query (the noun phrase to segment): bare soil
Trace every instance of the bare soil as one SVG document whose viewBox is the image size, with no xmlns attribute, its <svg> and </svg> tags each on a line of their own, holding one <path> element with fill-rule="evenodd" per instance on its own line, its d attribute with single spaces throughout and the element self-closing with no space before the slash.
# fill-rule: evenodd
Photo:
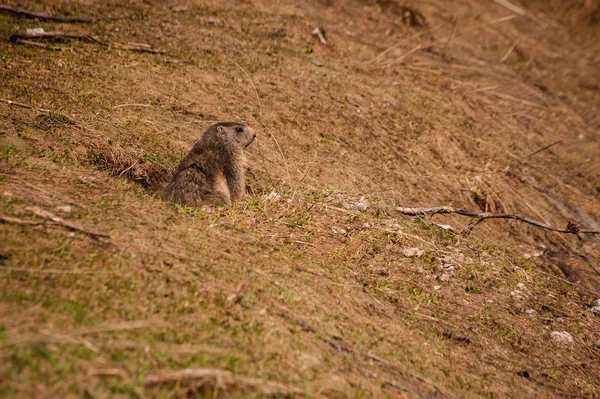
<svg viewBox="0 0 600 399">
<path fill-rule="evenodd" d="M 487 220 L 466 237 L 461 234 L 470 221 L 462 216 L 406 217 L 392 207 L 448 205 L 485 212 L 517 213 L 562 228 L 570 219 L 589 229 L 600 230 L 600 5 L 595 1 L 450 1 L 338 0 L 138 1 L 8 1 L 14 7 L 63 16 L 121 17 L 78 23 L 51 22 L 0 12 L 0 396 L 5 397 L 103 397 L 488 398 L 596 398 L 600 396 L 600 317 L 592 311 L 600 295 L 600 236 L 558 234 L 514 221 Z M 192 209 L 162 202 L 155 194 L 203 131 L 214 121 L 242 121 L 255 129 L 260 137 L 249 149 L 248 195 L 230 208 Z M 13 36 L 34 28 L 92 36 L 95 40 L 59 38 L 20 42 Z M 573 342 L 558 343 L 553 332 L 568 332 Z M 311 32 L 322 30 L 326 44 Z"/>
</svg>

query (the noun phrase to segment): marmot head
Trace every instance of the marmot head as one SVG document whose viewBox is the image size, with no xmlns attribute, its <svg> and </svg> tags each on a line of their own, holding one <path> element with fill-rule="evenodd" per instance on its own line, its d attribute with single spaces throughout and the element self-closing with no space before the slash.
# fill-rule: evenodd
<svg viewBox="0 0 600 399">
<path fill-rule="evenodd" d="M 202 137 L 201 141 L 203 145 L 224 147 L 230 150 L 237 148 L 246 148 L 252 143 L 256 136 L 256 135 L 253 129 L 238 122 L 220 122 L 209 127 Z"/>
</svg>

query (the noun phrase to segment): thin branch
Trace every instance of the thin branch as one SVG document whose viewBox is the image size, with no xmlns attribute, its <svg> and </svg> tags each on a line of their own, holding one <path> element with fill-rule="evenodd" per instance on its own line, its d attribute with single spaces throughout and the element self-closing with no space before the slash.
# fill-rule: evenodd
<svg viewBox="0 0 600 399">
<path fill-rule="evenodd" d="M 515 220 L 538 227 L 559 233 L 572 234 L 577 234 L 581 233 L 588 234 L 600 234 L 600 231 L 581 229 L 579 224 L 572 221 L 568 221 L 567 227 L 563 229 L 554 227 L 544 223 L 516 214 L 479 212 L 445 206 L 424 208 L 402 207 L 391 208 L 400 213 L 411 216 L 418 216 L 440 214 L 455 214 L 477 218 L 472 221 L 464 232 L 464 235 L 468 235 L 478 224 L 488 219 L 510 219 Z"/>
<path fill-rule="evenodd" d="M 30 40 L 20 39 L 15 39 L 14 43 L 22 45 L 26 45 L 34 47 L 43 48 L 53 50 L 68 50 L 69 48 L 70 47 L 60 46 L 54 46 Z"/>
<path fill-rule="evenodd" d="M 142 43 L 132 43 L 128 44 L 114 43 L 110 45 L 110 46 L 116 49 L 120 49 L 130 51 L 144 52 L 154 54 L 166 54 L 166 50 L 161 49 L 157 49 L 151 48 L 148 44 Z"/>
<path fill-rule="evenodd" d="M 0 271 L 11 271 L 31 273 L 60 274 L 73 274 L 92 275 L 96 275 L 111 274 L 110 272 L 98 271 L 74 270 L 47 269 L 36 269 L 16 267 L 9 267 L 1 266 Z"/>
<path fill-rule="evenodd" d="M 83 338 L 57 333 L 53 333 L 49 331 L 27 334 L 22 334 L 10 336 L 1 343 L 0 344 L 0 349 L 8 348 L 17 345 L 31 343 L 47 343 L 70 344 L 74 344 L 81 345 L 94 352 L 99 353 L 99 348 Z"/>
<path fill-rule="evenodd" d="M 5 99 L 0 98 L 0 102 L 1 102 L 23 108 L 36 110 L 40 112 L 48 113 L 52 112 L 51 110 L 40 108 L 34 106 Z"/>
<path fill-rule="evenodd" d="M 0 221 L 7 223 L 17 224 L 22 225 L 28 225 L 32 226 L 43 225 L 54 224 L 56 223 L 45 221 L 36 221 L 24 220 L 8 216 L 0 216 Z"/>
<path fill-rule="evenodd" d="M 10 100 L 0 98 L 0 101 L 9 105 L 13 105 L 22 108 L 35 110 L 41 113 L 46 114 L 51 116 L 53 115 L 57 117 L 64 118 L 65 121 L 74 125 L 79 126 L 79 123 L 70 117 L 48 109 L 41 108 L 27 104 L 17 102 Z"/>
<path fill-rule="evenodd" d="M 40 12 L 31 11 L 7 5 L 0 4 L 0 13 L 5 13 L 27 18 L 32 18 L 49 21 L 73 23 L 83 23 L 104 20 L 114 20 L 128 18 L 123 16 L 119 17 L 97 17 L 75 16 L 61 16 L 48 14 Z"/>
<path fill-rule="evenodd" d="M 24 208 L 37 216 L 46 219 L 50 220 L 55 223 L 67 228 L 73 231 L 77 231 L 86 234 L 91 237 L 95 239 L 104 238 L 109 238 L 111 237 L 107 234 L 91 231 L 78 226 L 73 223 L 66 220 L 48 211 L 42 209 L 36 206 L 29 206 Z"/>
<path fill-rule="evenodd" d="M 527 158 L 529 158 L 537 154 L 546 150 L 547 149 L 564 141 L 564 139 L 561 139 L 543 147 L 527 156 Z"/>
<path fill-rule="evenodd" d="M 499 63 L 502 63 L 506 61 L 516 47 L 516 41 L 508 50 L 500 60 Z"/>
<path fill-rule="evenodd" d="M 221 387 L 236 387 L 257 390 L 263 395 L 276 397 L 285 396 L 304 396 L 305 392 L 304 390 L 286 385 L 278 382 L 249 377 L 235 375 L 229 371 L 221 369 L 207 368 L 189 368 L 178 370 L 164 370 L 152 371 L 146 375 L 145 382 L 146 386 L 158 385 L 168 383 L 173 383 L 178 384 L 187 382 L 197 386 L 208 386 L 217 388 Z"/>
<path fill-rule="evenodd" d="M 99 44 L 103 46 L 124 50 L 150 53 L 155 54 L 166 54 L 166 50 L 160 49 L 155 49 L 144 43 L 129 43 L 125 44 L 121 43 L 106 43 L 91 35 L 58 31 L 52 32 L 33 32 L 13 34 L 9 40 L 15 43 L 20 44 L 36 45 L 39 47 L 47 47 L 44 45 L 38 44 L 28 39 L 52 39 L 56 38 L 73 39 L 85 41 Z"/>
<path fill-rule="evenodd" d="M 16 33 L 10 36 L 10 41 L 14 42 L 19 39 L 42 39 L 63 38 L 83 40 L 103 44 L 99 40 L 92 36 L 87 34 L 82 34 L 66 32 L 58 31 L 54 31 L 52 32 L 38 32 Z"/>
<path fill-rule="evenodd" d="M 166 321 L 158 320 L 133 320 L 131 321 L 123 321 L 103 324 L 92 327 L 83 328 L 75 331 L 74 330 L 74 334 L 79 335 L 96 334 L 96 333 L 120 331 L 138 329 L 148 328 L 153 327 L 168 327 L 172 325 Z"/>
</svg>

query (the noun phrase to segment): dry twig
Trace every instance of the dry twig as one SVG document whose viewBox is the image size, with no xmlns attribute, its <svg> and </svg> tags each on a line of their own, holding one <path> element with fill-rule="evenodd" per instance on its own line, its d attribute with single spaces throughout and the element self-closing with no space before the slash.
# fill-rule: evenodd
<svg viewBox="0 0 600 399">
<path fill-rule="evenodd" d="M 38 32 L 16 33 L 10 37 L 10 41 L 15 42 L 19 39 L 49 39 L 58 38 L 75 39 L 87 41 L 94 42 L 102 44 L 99 40 L 91 35 L 57 31 L 52 32 Z"/>
<path fill-rule="evenodd" d="M 7 348 L 16 345 L 28 343 L 39 343 L 43 342 L 47 343 L 72 344 L 81 345 L 92 351 L 97 353 L 99 352 L 99 348 L 83 338 L 47 331 L 43 331 L 39 333 L 12 335 L 0 343 L 0 349 Z"/>
<path fill-rule="evenodd" d="M 46 219 L 50 220 L 55 223 L 62 226 L 67 228 L 73 231 L 77 231 L 85 234 L 95 239 L 104 238 L 109 238 L 111 237 L 107 234 L 91 231 L 78 226 L 77 225 L 62 218 L 48 211 L 42 209 L 36 206 L 29 206 L 24 208 L 37 216 Z"/>
<path fill-rule="evenodd" d="M 99 44 L 103 46 L 124 50 L 150 53 L 155 54 L 165 54 L 167 50 L 155 49 L 144 43 L 129 43 L 125 44 L 121 43 L 106 43 L 101 41 L 97 38 L 89 34 L 70 33 L 70 32 L 55 31 L 53 32 L 30 32 L 13 34 L 9 40 L 15 43 L 54 49 L 64 49 L 61 47 L 57 47 L 45 45 L 29 39 L 72 39 L 85 41 Z"/>
<path fill-rule="evenodd" d="M 318 27 L 312 31 L 312 35 L 317 36 L 320 41 L 323 45 L 327 45 L 327 41 L 324 35 L 324 32 Z"/>
<path fill-rule="evenodd" d="M 75 274 L 96 275 L 108 274 L 111 272 L 97 271 L 75 270 L 46 269 L 36 269 L 16 267 L 8 267 L 2 266 L 4 267 L 0 267 L 0 271 L 11 271 L 31 273 L 59 274 Z"/>
<path fill-rule="evenodd" d="M 54 46 L 34 41 L 30 40 L 20 39 L 16 39 L 13 43 L 24 45 L 30 45 L 28 46 L 43 48 L 53 50 L 65 50 L 69 49 L 69 47 L 63 46 Z"/>
<path fill-rule="evenodd" d="M 6 223 L 9 223 L 23 225 L 28 225 L 33 226 L 40 225 L 53 224 L 55 223 L 44 221 L 36 221 L 24 220 L 17 218 L 6 216 L 0 216 L 0 220 Z"/>
<path fill-rule="evenodd" d="M 102 20 L 113 20 L 127 18 L 125 17 L 96 17 L 74 16 L 61 16 L 31 11 L 7 5 L 0 4 L 0 13 L 5 13 L 23 17 L 49 21 L 73 23 L 81 23 L 92 22 Z"/>
<path fill-rule="evenodd" d="M 166 50 L 161 49 L 157 49 L 151 48 L 148 44 L 142 43 L 130 43 L 128 44 L 114 43 L 109 46 L 114 48 L 119 49 L 130 51 L 144 52 L 148 53 L 157 54 L 166 54 Z"/>
<path fill-rule="evenodd" d="M 229 371 L 220 369 L 206 368 L 188 368 L 179 370 L 164 370 L 154 371 L 147 374 L 145 380 L 145 385 L 149 386 L 170 383 L 193 383 L 194 386 L 201 388 L 223 389 L 229 387 L 231 388 L 236 387 L 244 389 L 251 389 L 259 391 L 262 395 L 273 396 L 277 397 L 281 396 L 304 395 L 304 390 L 286 385 L 281 383 L 243 376 L 236 376 Z"/>
<path fill-rule="evenodd" d="M 112 331 L 119 331 L 137 329 L 153 327 L 165 327 L 171 325 L 166 322 L 159 320 L 134 320 L 132 321 L 124 321 L 104 324 L 92 327 L 85 328 L 74 331 L 78 335 L 82 335 L 98 333 Z"/>
<path fill-rule="evenodd" d="M 547 149 L 564 141 L 564 139 L 561 139 L 543 147 L 527 156 L 527 158 L 529 158 L 537 154 L 546 150 Z"/>
<path fill-rule="evenodd" d="M 600 231 L 581 229 L 579 224 L 572 221 L 568 221 L 567 227 L 563 229 L 554 227 L 544 223 L 516 214 L 479 212 L 445 206 L 439 206 L 437 207 L 424 208 L 406 207 L 393 207 L 392 209 L 400 213 L 411 216 L 418 216 L 440 214 L 456 214 L 464 216 L 469 216 L 476 219 L 472 221 L 464 232 L 465 236 L 469 235 L 473 228 L 483 221 L 489 219 L 512 219 L 538 227 L 559 233 L 574 234 L 584 233 L 585 234 L 600 234 Z"/>
<path fill-rule="evenodd" d="M 63 119 L 67 122 L 74 125 L 79 126 L 79 123 L 71 118 L 63 114 L 58 113 L 58 112 L 47 109 L 41 108 L 34 106 L 5 99 L 0 98 L 0 102 L 6 103 L 6 104 L 15 106 L 27 109 L 35 110 L 43 114 L 46 114 L 50 116 L 55 116 Z"/>
</svg>

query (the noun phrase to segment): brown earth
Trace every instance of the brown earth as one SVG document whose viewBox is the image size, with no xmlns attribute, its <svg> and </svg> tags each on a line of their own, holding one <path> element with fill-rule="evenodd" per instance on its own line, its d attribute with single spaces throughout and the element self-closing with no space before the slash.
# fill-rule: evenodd
<svg viewBox="0 0 600 399">
<path fill-rule="evenodd" d="M 313 397 L 317 398 L 410 397 L 600 397 L 600 318 L 591 310 L 600 296 L 600 238 L 592 235 L 564 235 L 505 219 L 480 223 L 467 238 L 460 234 L 470 221 L 457 215 L 414 218 L 397 214 L 392 207 L 449 205 L 481 211 L 517 213 L 562 228 L 570 220 L 600 231 L 600 4 L 596 1 L 392 1 L 280 0 L 140 2 L 68 0 L 9 2 L 12 6 L 58 15 L 127 16 L 81 23 L 49 22 L 0 12 L 0 370 L 1 397 Z M 244 121 L 260 134 L 247 153 L 253 173 L 245 199 L 230 208 L 199 210 L 162 203 L 154 194 L 207 126 L 221 120 Z M 11 35 L 35 28 L 94 36 L 95 40 L 35 39 L 32 45 L 11 41 Z M 550 334 L 566 331 L 574 342 L 559 344 Z M 166 51 L 162 54 L 127 50 L 131 44 Z M 317 27 L 324 31 L 326 45 L 311 33 Z M 180 370 L 197 369 L 191 382 Z M 45 219 L 44 210 L 61 219 Z"/>
</svg>

